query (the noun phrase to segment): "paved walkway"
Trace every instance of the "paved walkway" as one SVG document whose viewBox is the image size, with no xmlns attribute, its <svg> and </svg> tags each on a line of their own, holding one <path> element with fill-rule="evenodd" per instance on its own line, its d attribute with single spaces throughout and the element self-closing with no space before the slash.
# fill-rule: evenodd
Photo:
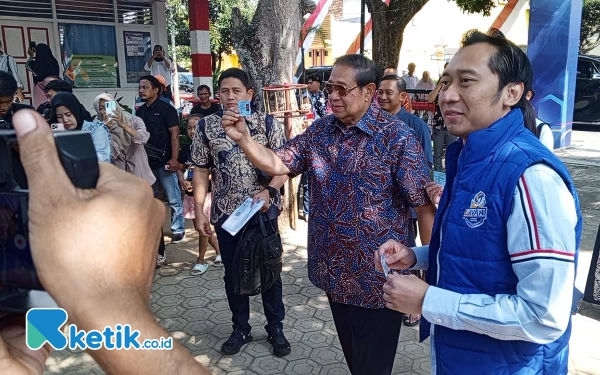
<svg viewBox="0 0 600 375">
<path fill-rule="evenodd" d="M 231 332 L 231 323 L 222 280 L 223 271 L 211 266 L 206 274 L 193 278 L 188 274 L 197 254 L 197 235 L 190 226 L 187 231 L 188 237 L 182 244 L 167 246 L 169 265 L 157 271 L 151 297 L 151 308 L 160 323 L 191 352 L 193 356 L 215 374 L 248 375 L 286 374 L 335 375 L 349 374 L 341 350 L 325 295 L 308 281 L 306 267 L 306 226 L 302 223 L 297 231 L 283 234 L 285 256 L 282 276 L 284 287 L 284 301 L 288 314 L 284 322 L 285 332 L 292 346 L 292 354 L 281 359 L 271 355 L 263 327 L 265 323 L 260 297 L 253 297 L 251 318 L 254 340 L 236 356 L 222 356 L 218 350 Z M 578 283 L 583 288 L 600 219 L 600 155 L 600 133 L 575 133 L 575 142 L 586 145 L 559 153 L 573 174 L 580 195 L 585 224 L 582 241 Z M 600 309 L 584 304 L 580 314 L 574 317 L 571 343 L 570 374 L 600 374 L 600 321 L 591 318 L 600 319 Z M 417 340 L 417 328 L 402 327 L 393 374 L 430 374 L 429 341 L 420 344 Z M 87 353 L 64 350 L 53 353 L 48 363 L 46 374 L 103 374 Z M 589 142 L 596 142 L 590 149 Z"/>
</svg>

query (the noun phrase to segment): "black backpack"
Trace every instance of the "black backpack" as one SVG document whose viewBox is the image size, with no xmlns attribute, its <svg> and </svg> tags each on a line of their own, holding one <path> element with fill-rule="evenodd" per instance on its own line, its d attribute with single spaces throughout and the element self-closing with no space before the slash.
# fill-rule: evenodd
<svg viewBox="0 0 600 375">
<path fill-rule="evenodd" d="M 270 224 L 268 229 L 263 221 L 269 221 L 265 214 L 258 212 L 250 221 L 244 229 L 234 254 L 233 261 L 233 274 L 234 293 L 240 295 L 253 296 L 264 292 L 271 288 L 280 277 L 282 269 L 282 259 L 283 251 L 280 236 L 277 229 Z"/>
</svg>

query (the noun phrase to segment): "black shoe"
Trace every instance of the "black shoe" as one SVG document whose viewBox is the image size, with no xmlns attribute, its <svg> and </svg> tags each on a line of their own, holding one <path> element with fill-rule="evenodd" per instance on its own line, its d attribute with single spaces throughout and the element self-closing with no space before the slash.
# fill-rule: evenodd
<svg viewBox="0 0 600 375">
<path fill-rule="evenodd" d="M 228 340 L 222 345 L 221 350 L 222 354 L 231 355 L 235 354 L 239 352 L 242 346 L 254 340 L 250 333 L 245 333 L 238 329 L 234 329 L 234 330 Z"/>
<path fill-rule="evenodd" d="M 291 348 L 290 344 L 283 334 L 282 328 L 276 328 L 271 332 L 269 334 L 267 340 L 273 347 L 273 354 L 278 357 L 282 357 L 287 355 L 291 353 Z"/>
<path fill-rule="evenodd" d="M 183 233 L 177 233 L 173 234 L 171 241 L 171 244 L 177 244 L 181 242 L 182 242 L 185 237 L 185 232 L 181 232 Z"/>
</svg>

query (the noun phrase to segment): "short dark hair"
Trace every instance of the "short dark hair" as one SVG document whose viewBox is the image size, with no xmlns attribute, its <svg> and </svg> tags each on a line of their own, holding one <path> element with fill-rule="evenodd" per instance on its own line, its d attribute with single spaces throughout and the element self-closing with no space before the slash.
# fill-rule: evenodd
<svg viewBox="0 0 600 375">
<path fill-rule="evenodd" d="M 50 81 L 44 88 L 44 92 L 48 93 L 51 89 L 57 92 L 67 92 L 72 93 L 72 89 L 71 85 L 67 82 L 61 79 L 57 79 L 57 80 Z"/>
<path fill-rule="evenodd" d="M 313 74 L 308 77 L 308 81 L 310 81 L 322 83 L 322 77 L 320 75 L 316 74 Z"/>
<path fill-rule="evenodd" d="M 4 71 L 0 71 L 0 96 L 14 96 L 18 88 L 17 83 L 14 77 L 10 74 Z"/>
<path fill-rule="evenodd" d="M 244 70 L 237 68 L 229 68 L 222 72 L 218 80 L 218 84 L 220 89 L 221 84 L 224 79 L 231 78 L 235 78 L 240 80 L 246 89 L 252 89 L 252 88 L 248 74 Z"/>
<path fill-rule="evenodd" d="M 382 79 L 382 81 L 386 81 L 388 80 L 392 81 L 396 81 L 398 89 L 400 93 L 405 92 L 406 92 L 407 86 L 407 85 L 404 79 L 396 75 L 385 75 Z"/>
<path fill-rule="evenodd" d="M 380 74 L 378 65 L 376 63 L 360 54 L 350 54 L 339 57 L 335 60 L 334 67 L 340 65 L 354 68 L 356 71 L 355 79 L 359 87 L 363 87 L 373 82 L 378 88 L 380 81 Z"/>
<path fill-rule="evenodd" d="M 519 108 L 522 110 L 524 119 L 528 119 L 535 118 L 535 114 L 528 114 L 527 111 L 534 111 L 532 105 L 528 101 L 526 97 L 526 93 L 532 90 L 533 76 L 533 70 L 529 59 L 523 50 L 514 43 L 507 39 L 503 33 L 496 29 L 491 29 L 486 33 L 474 29 L 465 33 L 461 42 L 461 46 L 464 47 L 480 43 L 486 43 L 496 47 L 497 51 L 491 55 L 488 62 L 488 66 L 491 70 L 499 78 L 498 95 L 505 86 L 511 83 L 523 83 L 524 87 L 523 94 L 519 101 L 512 109 Z M 530 124 L 526 123 L 525 126 L 529 128 L 535 128 L 535 124 Z"/>
<path fill-rule="evenodd" d="M 163 46 L 159 44 L 158 44 L 154 46 L 154 49 L 161 48 L 159 49 L 164 50 Z"/>
<path fill-rule="evenodd" d="M 208 91 L 210 94 L 211 92 L 211 90 L 209 86 L 204 84 L 198 86 L 197 91 L 198 92 L 203 89 L 209 90 Z"/>
<path fill-rule="evenodd" d="M 157 88 L 158 90 L 158 95 L 159 97 L 162 93 L 163 89 L 163 85 L 159 82 L 157 78 L 151 75 L 143 75 L 138 81 L 138 83 L 142 81 L 142 80 L 146 80 L 150 82 L 153 88 Z"/>
</svg>

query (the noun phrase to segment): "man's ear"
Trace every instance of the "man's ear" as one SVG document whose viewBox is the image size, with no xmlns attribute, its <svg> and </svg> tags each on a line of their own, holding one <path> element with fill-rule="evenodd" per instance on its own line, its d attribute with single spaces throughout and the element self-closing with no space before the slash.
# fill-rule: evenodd
<svg viewBox="0 0 600 375">
<path fill-rule="evenodd" d="M 254 91 L 253 89 L 249 89 L 247 90 L 249 98 L 248 100 L 252 100 L 254 97 Z"/>
<path fill-rule="evenodd" d="M 403 103 L 406 101 L 408 94 L 406 92 L 402 92 L 401 91 L 400 96 L 401 103 Z"/>
<path fill-rule="evenodd" d="M 368 85 L 364 86 L 364 90 L 365 89 L 368 96 L 368 99 L 371 100 L 377 88 L 375 84 L 373 83 L 369 83 Z"/>
<path fill-rule="evenodd" d="M 511 107 L 515 106 L 521 99 L 524 94 L 524 84 L 521 82 L 517 83 L 512 83 L 507 85 L 505 89 L 506 90 L 506 94 L 504 102 L 505 106 Z"/>
</svg>

